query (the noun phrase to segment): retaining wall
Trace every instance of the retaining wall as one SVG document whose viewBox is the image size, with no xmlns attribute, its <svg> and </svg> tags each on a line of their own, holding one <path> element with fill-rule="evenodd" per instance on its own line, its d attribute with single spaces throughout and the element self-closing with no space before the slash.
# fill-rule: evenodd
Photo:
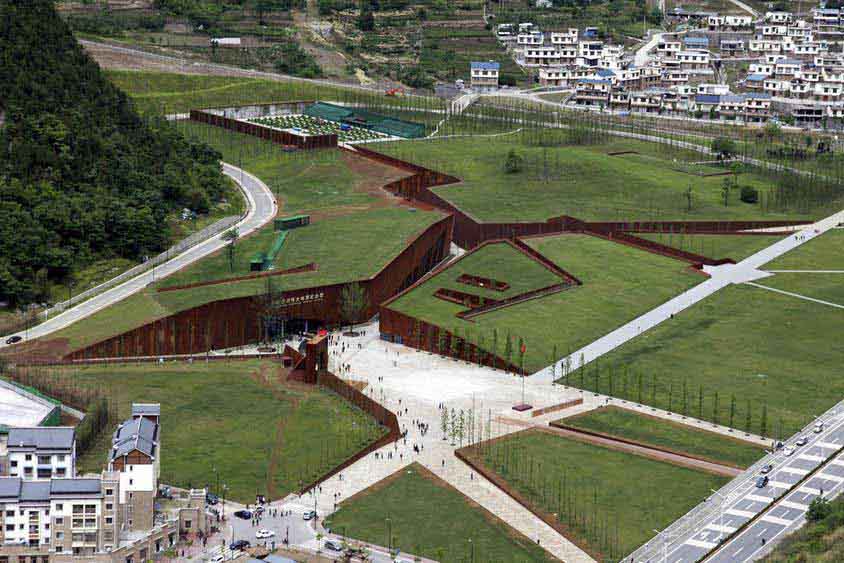
<svg viewBox="0 0 844 563">
<path fill-rule="evenodd" d="M 311 135 L 297 135 L 288 131 L 280 130 L 261 125 L 227 117 L 203 110 L 190 110 L 190 120 L 204 123 L 237 132 L 269 140 L 274 143 L 289 146 L 294 146 L 300 149 L 310 150 L 314 149 L 336 147 L 338 142 L 337 134 Z"/>
</svg>

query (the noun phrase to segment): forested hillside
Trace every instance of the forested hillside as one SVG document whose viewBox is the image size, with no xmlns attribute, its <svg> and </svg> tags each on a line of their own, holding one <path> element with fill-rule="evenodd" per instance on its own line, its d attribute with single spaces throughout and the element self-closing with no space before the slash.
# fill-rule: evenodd
<svg viewBox="0 0 844 563">
<path fill-rule="evenodd" d="M 201 213 L 223 195 L 226 186 L 218 164 L 219 155 L 207 147 L 188 143 L 166 123 L 144 121 L 136 114 L 126 95 L 106 80 L 97 65 L 83 52 L 49 0 L 0 0 L 0 122 L 5 122 L 0 128 L 0 300 L 15 305 L 44 299 L 48 280 L 59 280 L 95 260 L 114 257 L 135 259 L 161 250 L 170 242 L 166 215 L 185 206 Z"/>
</svg>

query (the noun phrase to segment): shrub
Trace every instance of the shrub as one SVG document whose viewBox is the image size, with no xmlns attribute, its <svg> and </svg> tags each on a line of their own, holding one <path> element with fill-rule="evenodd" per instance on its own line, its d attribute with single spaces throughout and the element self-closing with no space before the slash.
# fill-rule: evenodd
<svg viewBox="0 0 844 563">
<path fill-rule="evenodd" d="M 711 144 L 711 150 L 721 156 L 727 158 L 736 153 L 736 146 L 734 141 L 727 137 L 716 137 Z"/>
<path fill-rule="evenodd" d="M 522 171 L 523 165 L 523 158 L 516 153 L 514 149 L 511 149 L 508 153 L 505 163 L 505 172 L 509 174 L 517 173 Z"/>
<path fill-rule="evenodd" d="M 741 188 L 740 197 L 741 201 L 747 203 L 756 203 L 758 200 L 758 190 L 749 186 L 744 186 Z"/>
</svg>

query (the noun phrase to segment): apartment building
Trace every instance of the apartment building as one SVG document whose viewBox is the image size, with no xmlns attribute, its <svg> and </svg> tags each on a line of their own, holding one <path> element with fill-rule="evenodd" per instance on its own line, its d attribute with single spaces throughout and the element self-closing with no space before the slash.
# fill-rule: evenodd
<svg viewBox="0 0 844 563">
<path fill-rule="evenodd" d="M 579 37 L 579 32 L 577 28 L 571 28 L 560 32 L 550 32 L 550 43 L 555 46 L 566 46 L 577 45 Z"/>
<path fill-rule="evenodd" d="M 820 38 L 838 42 L 844 38 L 844 12 L 837 8 L 833 9 L 829 8 L 815 8 L 812 13 L 813 17 L 813 24 L 817 33 Z"/>
<path fill-rule="evenodd" d="M 581 105 L 598 106 L 607 107 L 609 103 L 609 98 L 612 87 L 612 81 L 605 79 L 582 79 L 577 82 L 574 99 L 576 104 Z"/>
<path fill-rule="evenodd" d="M 76 453 L 74 429 L 70 427 L 34 427 L 30 428 L 10 428 L 5 436 L 0 438 L 4 443 L 0 451 L 6 451 L 0 457 L 0 476 L 18 477 L 26 481 L 70 477 L 75 474 Z"/>
<path fill-rule="evenodd" d="M 470 83 L 472 88 L 484 91 L 497 89 L 499 85 L 500 64 L 497 62 L 490 61 L 488 62 L 470 62 Z"/>
<path fill-rule="evenodd" d="M 677 58 L 679 65 L 682 70 L 697 71 L 708 70 L 710 63 L 710 54 L 708 51 L 698 50 L 683 50 L 678 53 Z"/>
</svg>

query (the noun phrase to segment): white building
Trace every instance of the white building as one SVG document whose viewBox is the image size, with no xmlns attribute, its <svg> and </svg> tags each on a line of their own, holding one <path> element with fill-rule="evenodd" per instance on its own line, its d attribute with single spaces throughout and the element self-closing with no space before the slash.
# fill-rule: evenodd
<svg viewBox="0 0 844 563">
<path fill-rule="evenodd" d="M 36 427 L 32 428 L 10 428 L 6 440 L 7 461 L 1 465 L 8 467 L 5 475 L 20 478 L 27 481 L 71 477 L 75 476 L 76 453 L 74 431 L 73 427 Z"/>
</svg>

